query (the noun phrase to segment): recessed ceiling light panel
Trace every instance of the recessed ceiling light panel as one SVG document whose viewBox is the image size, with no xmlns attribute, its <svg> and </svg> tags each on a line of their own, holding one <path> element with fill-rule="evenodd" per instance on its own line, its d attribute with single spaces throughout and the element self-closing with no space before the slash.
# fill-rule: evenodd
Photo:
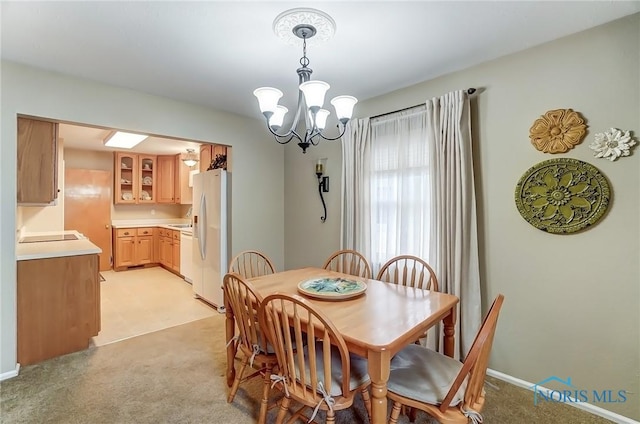
<svg viewBox="0 0 640 424">
<path fill-rule="evenodd" d="M 120 148 L 130 149 L 141 142 L 148 137 L 148 135 L 129 133 L 119 131 L 112 133 L 105 139 L 104 144 L 106 146 Z"/>
</svg>

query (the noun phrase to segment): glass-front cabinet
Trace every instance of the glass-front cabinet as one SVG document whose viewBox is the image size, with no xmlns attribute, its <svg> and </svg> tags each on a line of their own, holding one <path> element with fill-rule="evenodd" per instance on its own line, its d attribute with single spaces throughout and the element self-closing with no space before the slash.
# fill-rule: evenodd
<svg viewBox="0 0 640 424">
<path fill-rule="evenodd" d="M 136 204 L 155 203 L 156 159 L 156 155 L 136 154 L 116 152 L 114 165 L 115 177 L 114 204 Z"/>
<path fill-rule="evenodd" d="M 140 175 L 139 174 L 140 187 L 139 194 L 137 203 L 143 204 L 146 203 L 156 203 L 156 155 L 151 155 L 141 154 L 138 156 Z"/>
</svg>

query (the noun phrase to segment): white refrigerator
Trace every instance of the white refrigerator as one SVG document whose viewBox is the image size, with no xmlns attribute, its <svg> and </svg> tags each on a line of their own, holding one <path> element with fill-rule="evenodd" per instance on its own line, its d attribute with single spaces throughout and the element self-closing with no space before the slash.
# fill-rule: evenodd
<svg viewBox="0 0 640 424">
<path fill-rule="evenodd" d="M 222 282 L 228 266 L 227 247 L 227 171 L 220 169 L 216 169 L 193 175 L 193 248 L 192 255 L 193 259 L 192 284 L 195 297 L 200 298 L 217 308 L 219 312 L 224 312 L 224 306 Z"/>
</svg>

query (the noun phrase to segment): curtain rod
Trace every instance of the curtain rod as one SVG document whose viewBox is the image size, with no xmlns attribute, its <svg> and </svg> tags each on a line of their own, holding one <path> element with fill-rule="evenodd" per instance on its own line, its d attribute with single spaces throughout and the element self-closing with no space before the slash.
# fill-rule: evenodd
<svg viewBox="0 0 640 424">
<path fill-rule="evenodd" d="M 373 119 L 387 115 L 395 113 L 402 112 L 408 110 L 424 105 L 424 103 L 420 103 L 422 104 L 419 104 L 408 107 L 393 111 L 380 114 L 369 118 L 369 119 Z M 472 95 L 473 94 L 477 91 L 476 88 L 470 88 L 465 91 L 468 95 Z"/>
</svg>

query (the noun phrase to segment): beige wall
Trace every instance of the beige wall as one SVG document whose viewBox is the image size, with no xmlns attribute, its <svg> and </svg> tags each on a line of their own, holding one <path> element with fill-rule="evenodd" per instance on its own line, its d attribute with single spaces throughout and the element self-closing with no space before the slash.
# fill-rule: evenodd
<svg viewBox="0 0 640 424">
<path fill-rule="evenodd" d="M 283 204 L 284 168 L 282 147 L 272 142 L 265 132 L 263 122 L 147 94 L 79 79 L 3 61 L 1 69 L 0 162 L 0 261 L 0 376 L 14 372 L 16 368 L 16 280 L 15 231 L 17 223 L 16 188 L 16 152 L 17 114 L 22 114 L 71 122 L 126 129 L 133 131 L 201 141 L 213 140 L 233 147 L 233 174 L 231 178 L 232 211 L 231 216 L 231 232 L 232 254 L 241 250 L 253 248 L 265 251 L 281 269 L 284 263 L 284 233 Z"/>
<path fill-rule="evenodd" d="M 595 405 L 640 420 L 640 315 L 639 228 L 640 196 L 640 148 L 636 147 L 632 156 L 612 162 L 594 158 L 588 146 L 595 134 L 612 127 L 633 131 L 637 140 L 640 134 L 640 15 L 635 15 L 603 26 L 358 104 L 355 109 L 359 117 L 370 116 L 414 105 L 453 90 L 477 87 L 481 92 L 472 100 L 482 288 L 484 307 L 500 292 L 506 297 L 495 340 L 491 361 L 492 369 L 535 383 L 553 375 L 563 378 L 571 377 L 573 384 L 582 389 L 629 390 L 626 403 Z M 609 180 L 614 195 L 607 214 L 595 227 L 574 235 L 551 235 L 535 229 L 521 218 L 514 204 L 515 185 L 522 174 L 535 163 L 555 157 L 573 157 L 595 165 Z M 319 263 L 329 251 L 339 247 L 339 219 L 334 213 L 324 225 L 317 221 L 317 194 L 312 190 L 313 177 L 305 177 L 309 157 L 321 152 L 340 170 L 340 148 L 311 149 L 305 157 L 292 146 L 286 146 L 285 210 L 287 218 L 285 254 L 287 268 Z M 587 138 L 567 154 L 552 155 L 539 152 L 530 143 L 528 136 L 533 121 L 547 111 L 555 108 L 572 108 L 584 115 L 589 126 Z M 331 203 L 339 204 L 337 185 L 339 172 L 334 169 Z"/>
</svg>

